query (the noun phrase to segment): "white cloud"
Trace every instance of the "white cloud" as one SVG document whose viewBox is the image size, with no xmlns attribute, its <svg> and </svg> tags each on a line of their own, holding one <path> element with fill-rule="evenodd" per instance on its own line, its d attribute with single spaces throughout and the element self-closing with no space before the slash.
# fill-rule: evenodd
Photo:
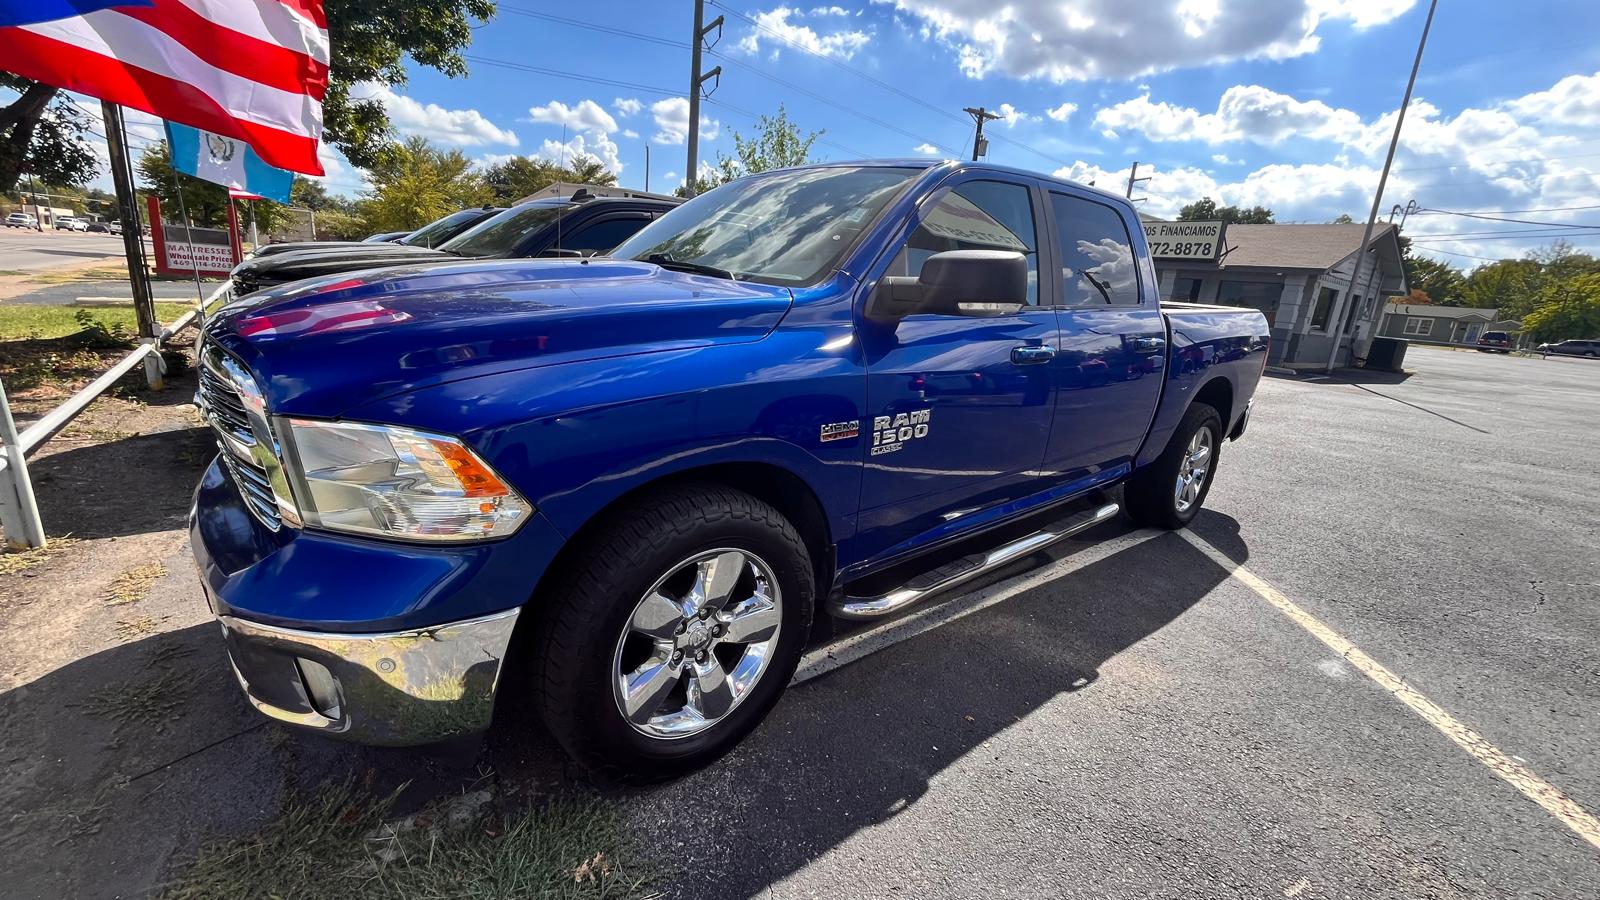
<svg viewBox="0 0 1600 900">
<path fill-rule="evenodd" d="M 758 27 L 753 28 L 735 44 L 742 51 L 752 54 L 760 53 L 763 46 L 770 48 L 772 57 L 777 58 L 787 42 L 819 55 L 849 60 L 870 42 L 872 36 L 864 31 L 844 30 L 821 34 L 810 26 L 791 20 L 804 18 L 807 14 L 800 10 L 781 6 L 765 12 L 756 12 L 753 18 Z M 811 15 L 821 18 L 846 14 L 838 7 L 812 9 Z"/>
<path fill-rule="evenodd" d="M 1224 154 L 1219 153 L 1211 156 L 1213 162 L 1220 165 L 1237 165 L 1243 161 L 1233 159 Z"/>
<path fill-rule="evenodd" d="M 622 133 L 623 137 L 627 139 L 638 139 L 640 136 L 638 132 L 632 129 L 624 129 Z"/>
<path fill-rule="evenodd" d="M 616 98 L 613 102 L 613 106 L 622 117 L 630 117 L 640 112 L 643 106 L 640 100 L 633 98 Z"/>
<path fill-rule="evenodd" d="M 822 6 L 814 7 L 809 11 L 811 16 L 837 16 L 841 17 L 850 15 L 850 11 L 836 5 L 834 6 Z"/>
<path fill-rule="evenodd" d="M 925 34 L 951 48 L 963 73 L 978 79 L 993 71 L 1016 78 L 1042 78 L 1057 81 L 1136 77 L 1143 74 L 1245 59 L 1286 59 L 1315 51 L 1321 42 L 1316 32 L 1325 21 L 1342 20 L 1363 28 L 1387 22 L 1411 8 L 1417 0 L 1153 0 L 1131 5 L 1122 0 L 1013 0 L 1004 4 L 981 0 L 874 0 L 894 7 L 921 21 Z"/>
<path fill-rule="evenodd" d="M 610 172 L 620 174 L 624 167 L 620 161 L 617 145 L 606 135 L 592 132 L 588 134 L 579 133 L 565 143 L 550 139 L 544 140 L 540 149 L 531 155 L 565 166 L 570 166 L 583 159 L 592 159 L 598 161 Z"/>
<path fill-rule="evenodd" d="M 1069 102 L 1064 102 L 1058 106 L 1047 111 L 1046 115 L 1051 119 L 1058 122 L 1065 122 L 1078 108 L 1077 104 Z"/>
<path fill-rule="evenodd" d="M 354 86 L 351 92 L 353 99 L 377 99 L 383 104 L 394 127 L 403 135 L 419 135 L 433 142 L 457 146 L 505 145 L 518 146 L 518 138 L 514 132 L 496 126 L 475 109 L 448 109 L 432 103 L 425 104 L 394 92 L 385 85 L 367 82 Z"/>
<path fill-rule="evenodd" d="M 572 108 L 559 101 L 551 101 L 543 106 L 533 107 L 528 110 L 530 121 L 564 126 L 575 131 L 608 134 L 618 130 L 617 121 L 592 99 L 584 99 Z"/>
<path fill-rule="evenodd" d="M 1216 112 L 1210 113 L 1153 100 L 1147 94 L 1097 110 L 1093 120 L 1102 130 L 1117 133 L 1135 131 L 1154 141 L 1197 141 L 1214 144 L 1248 140 L 1271 145 L 1292 137 L 1350 142 L 1364 135 L 1361 117 L 1353 111 L 1331 107 L 1319 100 L 1303 101 L 1258 85 L 1238 85 L 1229 88 L 1220 98 Z"/>
<path fill-rule="evenodd" d="M 1588 126 L 1600 126 L 1600 72 L 1592 75 L 1574 75 L 1563 78 L 1548 90 L 1529 94 L 1510 103 L 1512 110 L 1533 119 L 1549 123 Z"/>
<path fill-rule="evenodd" d="M 673 97 L 654 102 L 650 108 L 655 122 L 659 130 L 652 138 L 655 143 L 672 145 L 684 143 L 688 132 L 688 99 L 680 97 Z M 700 116 L 699 133 L 702 140 L 715 140 L 720 132 L 720 123 L 703 114 Z"/>
<path fill-rule="evenodd" d="M 1030 121 L 1040 121 L 1040 116 L 1027 113 L 1016 108 L 1011 103 L 1002 103 L 996 111 L 1004 118 L 999 122 L 1009 128 L 1014 128 L 1018 125 Z"/>
<path fill-rule="evenodd" d="M 944 152 L 939 148 L 927 143 L 922 143 L 913 148 L 914 152 L 919 154 L 936 156 L 940 155 Z"/>
</svg>

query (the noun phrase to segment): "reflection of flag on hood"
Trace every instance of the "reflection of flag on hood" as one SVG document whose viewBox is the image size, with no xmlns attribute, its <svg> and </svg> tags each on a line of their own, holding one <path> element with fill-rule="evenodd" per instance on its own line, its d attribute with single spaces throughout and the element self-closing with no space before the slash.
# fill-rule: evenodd
<svg viewBox="0 0 1600 900">
<path fill-rule="evenodd" d="M 0 0 L 0 68 L 38 81 L 83 93 L 249 143 L 268 164 L 298 172 L 324 174 L 316 153 L 322 129 L 322 102 L 328 83 L 329 41 L 322 0 Z"/>
<path fill-rule="evenodd" d="M 225 136 L 167 121 L 166 128 L 173 168 L 177 171 L 228 187 L 231 195 L 247 197 L 255 196 L 288 204 L 293 177 L 289 171 L 271 166 L 264 162 L 249 145 Z"/>
</svg>

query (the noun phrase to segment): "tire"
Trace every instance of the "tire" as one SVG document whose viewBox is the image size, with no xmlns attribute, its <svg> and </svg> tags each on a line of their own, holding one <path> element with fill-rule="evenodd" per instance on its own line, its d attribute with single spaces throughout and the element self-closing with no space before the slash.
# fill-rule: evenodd
<svg viewBox="0 0 1600 900">
<path fill-rule="evenodd" d="M 1185 526 L 1198 514 L 1211 487 L 1219 460 L 1223 434 L 1222 418 L 1212 406 L 1196 403 L 1188 409 L 1159 457 L 1148 465 L 1136 471 L 1126 484 L 1124 497 L 1127 513 L 1137 524 L 1168 529 L 1177 529 Z M 1187 494 L 1181 493 L 1180 477 L 1185 471 L 1185 460 L 1193 443 L 1202 432 L 1207 432 L 1209 449 L 1198 487 Z"/>
<path fill-rule="evenodd" d="M 800 660 L 811 621 L 815 592 L 813 563 L 795 528 L 776 509 L 745 493 L 710 484 L 672 487 L 642 497 L 611 515 L 589 538 L 549 594 L 535 600 L 545 606 L 531 645 L 534 703 L 553 736 L 575 760 L 602 780 L 643 783 L 665 780 L 711 763 L 746 737 L 776 704 Z M 724 594 L 725 604 L 706 603 L 710 618 L 682 617 L 683 604 L 694 603 L 692 586 L 709 585 L 708 595 Z M 738 692 L 738 681 L 716 677 L 754 665 L 755 679 Z M 642 687 L 632 695 L 620 687 L 629 672 Z M 670 678 L 672 685 L 657 697 L 653 688 Z M 634 722 L 624 712 L 624 706 L 637 703 Z M 662 606 L 658 594 L 674 602 Z"/>
</svg>

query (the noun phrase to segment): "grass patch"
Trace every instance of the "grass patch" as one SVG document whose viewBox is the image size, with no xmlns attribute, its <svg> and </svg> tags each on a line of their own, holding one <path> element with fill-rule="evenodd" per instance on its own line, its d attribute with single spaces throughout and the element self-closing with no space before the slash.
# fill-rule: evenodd
<svg viewBox="0 0 1600 900">
<path fill-rule="evenodd" d="M 117 576 L 110 584 L 103 598 L 108 605 L 120 605 L 138 602 L 144 599 L 155 582 L 167 574 L 164 564 L 156 563 L 136 567 Z"/>
<path fill-rule="evenodd" d="M 61 338 L 81 332 L 85 328 L 76 316 L 82 310 L 76 307 L 3 303 L 0 307 L 0 340 L 32 340 Z M 137 329 L 132 303 L 126 306 L 95 307 L 90 311 L 93 319 L 103 324 L 108 331 L 115 331 L 119 326 L 132 334 Z M 155 305 L 157 318 L 163 324 L 171 323 L 194 305 L 182 302 L 160 302 Z"/>
<path fill-rule="evenodd" d="M 509 812 L 469 810 L 465 816 L 438 808 L 396 823 L 384 821 L 393 800 L 367 798 L 348 785 L 326 789 L 320 796 L 288 800 L 277 819 L 256 835 L 207 847 L 196 862 L 167 884 L 161 896 L 173 900 L 205 898 L 392 898 L 566 898 L 586 900 L 643 896 L 652 875 L 636 860 L 615 812 L 600 803 L 556 800 Z"/>
<path fill-rule="evenodd" d="M 173 671 L 164 671 L 142 681 L 130 681 L 103 688 L 93 693 L 81 707 L 88 715 L 110 720 L 119 725 L 138 723 L 153 726 L 159 725 L 176 717 L 179 707 L 185 704 L 194 681 L 193 676 Z"/>
<path fill-rule="evenodd" d="M 171 616 L 152 617 L 148 615 L 141 615 L 116 622 L 114 629 L 117 638 L 124 642 L 154 634 L 159 628 Z"/>
<path fill-rule="evenodd" d="M 42 565 L 56 554 L 79 542 L 75 537 L 64 536 L 48 538 L 45 548 L 15 549 L 0 545 L 0 575 L 20 574 Z"/>
</svg>

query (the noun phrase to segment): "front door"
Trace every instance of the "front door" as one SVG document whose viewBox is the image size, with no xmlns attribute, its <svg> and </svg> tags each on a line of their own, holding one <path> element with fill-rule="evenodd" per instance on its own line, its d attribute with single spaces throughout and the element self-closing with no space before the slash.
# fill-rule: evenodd
<svg viewBox="0 0 1600 900">
<path fill-rule="evenodd" d="M 1071 194 L 1053 188 L 1048 191 L 1048 207 L 1057 250 L 1056 273 L 1061 335 L 1056 412 L 1044 468 L 1067 483 L 1089 484 L 1115 477 L 1127 469 L 1149 430 L 1159 397 L 1168 356 L 1165 326 L 1157 301 L 1151 269 L 1138 265 L 1132 238 L 1138 223 L 1129 223 L 1118 209 L 1086 195 Z"/>
<path fill-rule="evenodd" d="M 932 253 L 962 249 L 999 249 L 1024 253 L 1029 265 L 1029 303 L 1020 314 L 993 319 L 915 313 L 890 326 L 869 325 L 860 330 L 868 367 L 867 419 L 862 422 L 865 461 L 857 558 L 887 558 L 983 519 L 983 513 L 1035 490 L 1053 415 L 1053 373 L 1057 328 L 1055 311 L 1039 302 L 1039 235 L 1044 232 L 1035 186 L 1023 179 L 970 173 L 952 177 L 920 205 L 914 226 L 882 275 L 916 276 Z"/>
</svg>

